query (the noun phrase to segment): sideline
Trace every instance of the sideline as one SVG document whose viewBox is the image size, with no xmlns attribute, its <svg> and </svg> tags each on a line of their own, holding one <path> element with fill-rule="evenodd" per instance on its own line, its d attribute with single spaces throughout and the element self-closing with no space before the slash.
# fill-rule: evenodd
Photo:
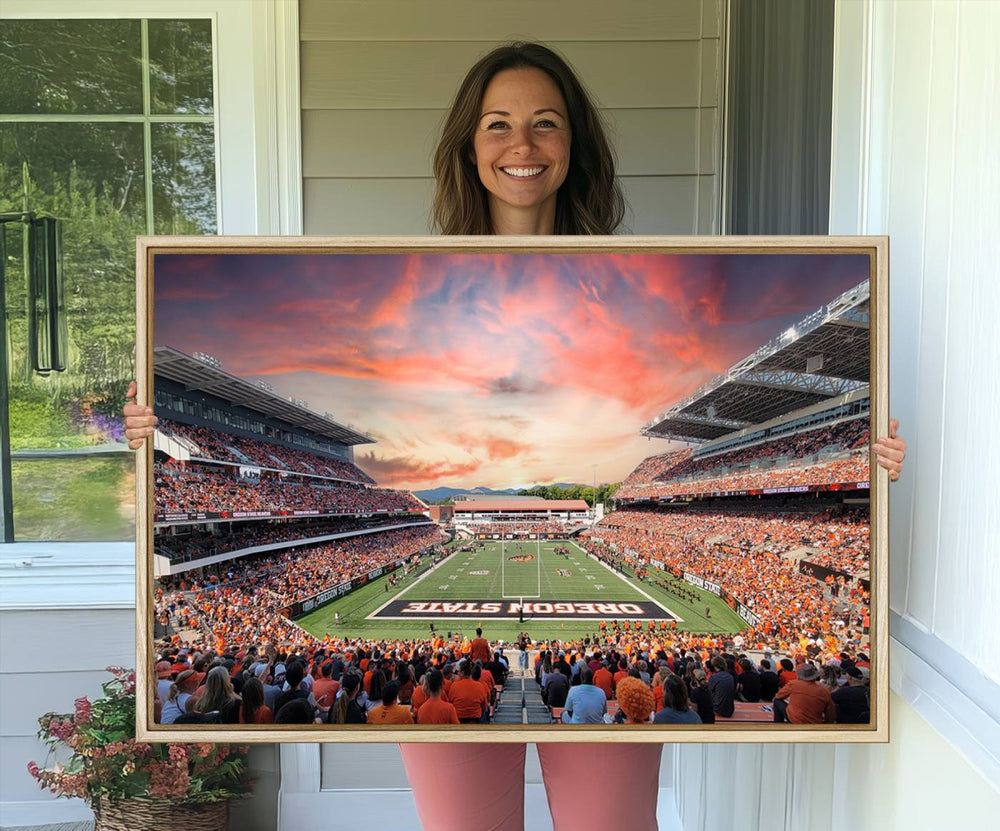
<svg viewBox="0 0 1000 831">
<path fill-rule="evenodd" d="M 591 556 L 574 541 L 568 541 L 581 552 L 585 558 L 592 559 L 635 590 L 641 594 L 648 600 L 660 608 L 678 622 L 683 622 L 684 619 L 675 613 L 669 608 L 646 592 L 638 585 L 632 582 L 624 575 L 614 570 L 601 559 Z"/>
</svg>

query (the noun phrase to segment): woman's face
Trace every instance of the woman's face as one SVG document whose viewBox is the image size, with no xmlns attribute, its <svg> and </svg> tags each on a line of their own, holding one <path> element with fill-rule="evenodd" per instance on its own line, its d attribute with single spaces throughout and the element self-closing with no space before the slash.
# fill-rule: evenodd
<svg viewBox="0 0 1000 831">
<path fill-rule="evenodd" d="M 519 221 L 548 218 L 554 223 L 557 190 L 565 180 L 569 165 L 571 134 L 567 108 L 559 89 L 545 72 L 532 68 L 504 70 L 495 76 L 486 88 L 480 108 L 480 116 L 473 138 L 473 150 L 480 180 L 488 192 L 491 217 L 495 227 L 507 219 Z"/>
</svg>

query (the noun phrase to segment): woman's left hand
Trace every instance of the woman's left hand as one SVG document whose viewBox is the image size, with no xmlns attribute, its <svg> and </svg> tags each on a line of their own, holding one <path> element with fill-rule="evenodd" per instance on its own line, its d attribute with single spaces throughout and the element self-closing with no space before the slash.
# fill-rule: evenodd
<svg viewBox="0 0 1000 831">
<path fill-rule="evenodd" d="M 899 423 L 897 419 L 890 419 L 889 437 L 882 437 L 872 444 L 872 450 L 876 455 L 877 463 L 888 471 L 890 482 L 896 482 L 900 477 L 903 461 L 905 457 L 907 444 L 905 440 L 897 435 Z"/>
</svg>

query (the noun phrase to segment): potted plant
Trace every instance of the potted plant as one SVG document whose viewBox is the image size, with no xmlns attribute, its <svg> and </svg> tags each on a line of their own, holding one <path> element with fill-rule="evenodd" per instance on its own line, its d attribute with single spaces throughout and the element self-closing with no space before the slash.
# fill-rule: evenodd
<svg viewBox="0 0 1000 831">
<path fill-rule="evenodd" d="M 188 831 L 192 828 L 226 831 L 229 800 L 249 795 L 253 784 L 248 775 L 247 748 L 211 743 L 183 744 L 153 744 L 135 741 L 135 672 L 118 667 L 107 667 L 113 678 L 102 685 L 105 696 L 92 701 L 84 697 L 76 700 L 73 714 L 48 713 L 40 717 L 38 736 L 50 749 L 45 768 L 31 761 L 27 769 L 40 785 L 58 796 L 83 798 L 95 813 L 95 831 Z"/>
</svg>

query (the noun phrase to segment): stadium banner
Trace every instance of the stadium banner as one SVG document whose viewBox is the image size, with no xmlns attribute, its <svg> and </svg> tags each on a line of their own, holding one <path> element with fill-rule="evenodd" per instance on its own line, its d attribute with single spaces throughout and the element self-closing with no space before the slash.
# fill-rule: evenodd
<svg viewBox="0 0 1000 831">
<path fill-rule="evenodd" d="M 702 589 L 708 591 L 717 596 L 722 596 L 722 587 L 718 584 L 689 572 L 683 572 L 683 579 L 690 584 Z"/>
<path fill-rule="evenodd" d="M 388 565 L 377 568 L 335 586 L 326 589 L 307 599 L 291 604 L 289 617 L 293 621 L 310 612 L 314 611 L 384 575 L 394 571 L 400 566 L 401 560 Z"/>
<path fill-rule="evenodd" d="M 888 474 L 870 458 L 870 438 L 888 434 L 888 239 L 869 237 L 576 237 L 569 234 L 533 237 L 138 237 L 136 252 L 136 404 L 154 407 L 158 424 L 136 457 L 136 740 L 143 742 L 398 742 L 417 741 L 880 742 L 888 740 Z M 154 709 L 158 656 L 164 656 L 162 612 L 182 592 L 171 655 L 224 646 L 229 653 L 297 654 L 312 664 L 338 653 L 356 665 L 376 652 L 394 676 L 430 653 L 455 663 L 480 626 L 489 651 L 527 632 L 536 646 L 630 656 L 731 642 L 739 635 L 781 659 L 802 637 L 823 638 L 832 653 L 865 651 L 871 658 L 871 722 L 860 726 L 777 724 L 771 711 L 737 706 L 738 718 L 681 730 L 661 725 L 554 726 L 534 695 L 503 696 L 500 723 L 454 728 L 351 725 L 159 725 Z M 845 595 L 831 599 L 822 571 L 798 574 L 805 549 L 832 573 L 871 573 L 871 583 L 852 580 L 851 636 L 839 624 Z M 616 635 L 611 644 L 593 640 L 601 622 Z M 585 492 L 608 511 L 590 510 Z"/>
<path fill-rule="evenodd" d="M 357 512 L 323 512 L 316 510 L 297 509 L 295 510 L 198 512 L 182 513 L 178 512 L 154 514 L 154 522 L 159 523 L 194 522 L 212 520 L 230 520 L 253 519 L 318 517 L 343 518 L 365 518 L 373 516 L 388 515 L 397 512 L 391 511 Z M 420 512 L 401 512 L 400 521 L 405 521 L 411 514 Z"/>
<path fill-rule="evenodd" d="M 735 610 L 739 616 L 751 626 L 757 626 L 760 621 L 760 617 L 755 613 L 749 609 L 741 602 L 737 601 Z"/>
</svg>

